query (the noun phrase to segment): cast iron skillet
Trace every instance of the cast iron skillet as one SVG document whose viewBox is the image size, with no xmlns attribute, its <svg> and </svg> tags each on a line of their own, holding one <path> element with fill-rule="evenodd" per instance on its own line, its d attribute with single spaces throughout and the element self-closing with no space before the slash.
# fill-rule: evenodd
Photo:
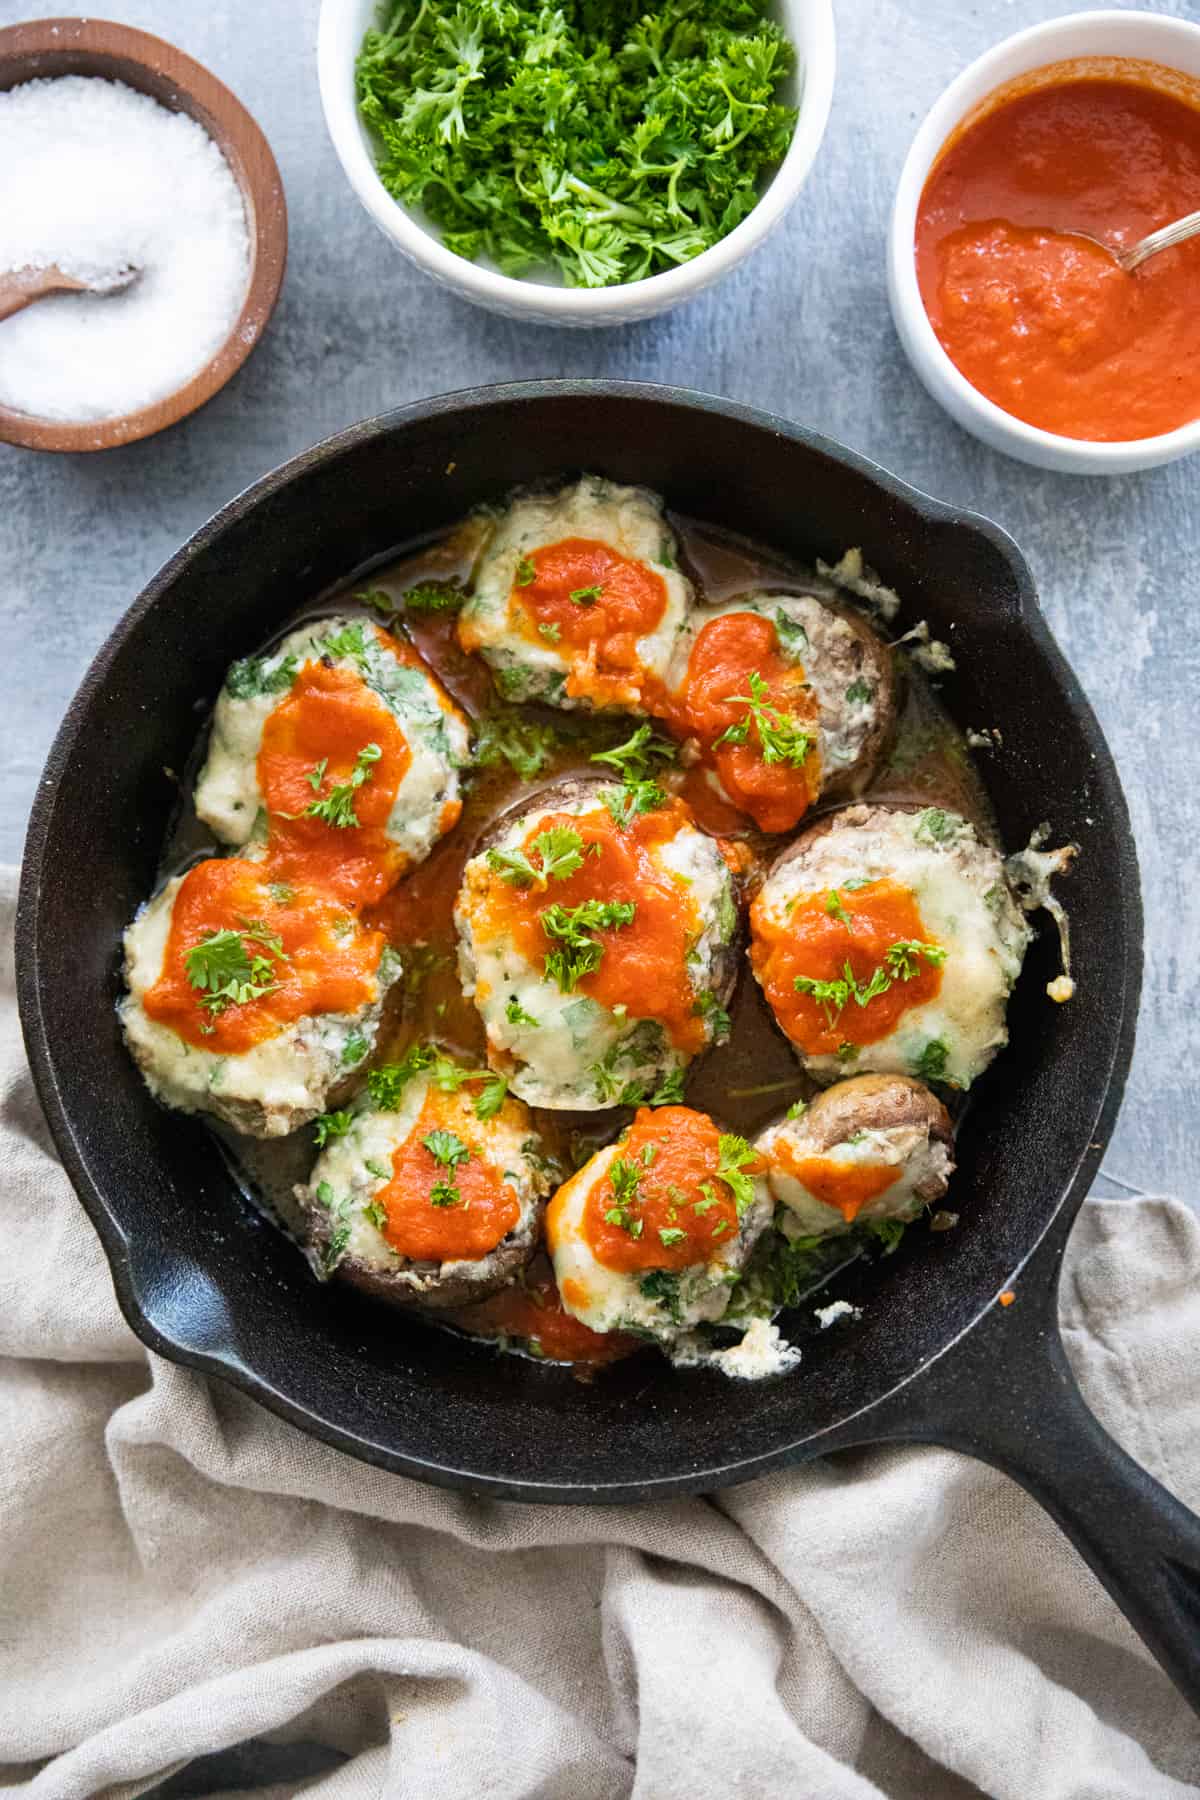
<svg viewBox="0 0 1200 1800">
<path fill-rule="evenodd" d="M 1141 969 L 1141 915 L 1134 845 L 1116 769 L 1089 705 L 1044 626 L 1025 561 L 995 525 L 928 500 L 861 458 L 781 420 L 688 392 L 621 383 L 547 382 L 472 391 L 422 402 L 352 428 L 304 453 L 227 505 L 150 583 L 97 657 L 55 741 L 31 821 L 17 923 L 20 1007 L 35 1078 L 63 1161 L 105 1245 L 124 1313 L 158 1353 L 228 1380 L 314 1436 L 385 1468 L 492 1498 L 622 1502 L 716 1489 L 847 1445 L 930 1440 L 970 1452 L 1006 1469 L 1050 1510 L 1192 1702 L 1200 1704 L 1200 1523 L 1117 1448 L 1082 1404 L 1057 1337 L 1055 1288 L 1064 1241 L 1109 1137 L 1132 1052 Z M 1012 1046 L 980 1084 L 959 1139 L 955 1231 L 911 1234 L 895 1257 L 852 1272 L 837 1291 L 866 1304 L 861 1324 L 811 1336 L 798 1374 L 753 1385 L 639 1356 L 582 1385 L 562 1370 L 501 1354 L 314 1282 L 294 1247 L 239 1196 L 204 1128 L 156 1107 L 122 1047 L 116 1019 L 119 932 L 149 892 L 181 770 L 230 659 L 253 649 L 296 608 L 414 535 L 437 531 L 514 484 L 585 468 L 656 489 L 677 509 L 806 558 L 834 559 L 852 544 L 960 656 L 945 696 L 961 725 L 999 727 L 1003 747 L 984 766 L 1006 845 L 1021 846 L 1040 820 L 1083 850 L 1068 886 L 1078 997 L 1057 1007 L 1043 993 L 1058 964 L 1049 932 L 1034 945 L 1011 1007 Z"/>
</svg>

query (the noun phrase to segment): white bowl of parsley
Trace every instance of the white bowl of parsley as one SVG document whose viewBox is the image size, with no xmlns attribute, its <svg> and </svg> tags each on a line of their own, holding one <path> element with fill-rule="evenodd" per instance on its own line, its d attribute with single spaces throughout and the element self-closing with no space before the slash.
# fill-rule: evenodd
<svg viewBox="0 0 1200 1800">
<path fill-rule="evenodd" d="M 835 57 L 831 0 L 563 0 L 472 0 L 322 0 L 318 43 L 319 78 L 327 127 L 352 188 L 380 229 L 417 265 L 464 297 L 512 317 L 576 326 L 626 322 L 663 311 L 709 286 L 764 240 L 796 198 L 820 146 L 831 103 Z"/>
</svg>

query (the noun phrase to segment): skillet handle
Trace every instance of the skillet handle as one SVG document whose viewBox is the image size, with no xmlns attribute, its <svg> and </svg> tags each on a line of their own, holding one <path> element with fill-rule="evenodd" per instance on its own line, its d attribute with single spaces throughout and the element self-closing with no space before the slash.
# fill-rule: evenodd
<svg viewBox="0 0 1200 1800">
<path fill-rule="evenodd" d="M 1056 1521 L 1191 1706 L 1200 1713 L 1200 1520 L 1121 1449 L 1086 1406 L 1069 1365 L 1057 1326 L 1057 1256 L 1029 1263 L 1010 1308 L 995 1306 L 960 1341 L 885 1405 L 887 1417 L 871 1419 L 870 1440 L 927 1442 L 965 1452 L 996 1466 L 1018 1482 Z"/>
</svg>

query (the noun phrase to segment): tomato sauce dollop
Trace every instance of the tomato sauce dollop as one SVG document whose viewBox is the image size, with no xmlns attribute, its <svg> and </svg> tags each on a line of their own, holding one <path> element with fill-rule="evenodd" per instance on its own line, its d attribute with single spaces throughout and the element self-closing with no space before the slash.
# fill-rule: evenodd
<svg viewBox="0 0 1200 1800">
<path fill-rule="evenodd" d="M 376 997 L 376 971 L 384 944 L 383 932 L 362 929 L 335 897 L 313 890 L 281 888 L 264 866 L 234 857 L 200 862 L 185 875 L 177 894 L 160 977 L 142 998 L 146 1015 L 194 1045 L 214 1054 L 239 1054 L 274 1036 L 301 1017 L 322 1012 L 354 1013 Z M 260 956 L 270 964 L 268 992 L 216 1012 L 203 1006 L 204 993 L 189 980 L 187 956 L 206 937 L 225 930 L 242 934 L 246 957 Z"/>
<path fill-rule="evenodd" d="M 776 1144 L 773 1154 L 777 1163 L 818 1201 L 840 1212 L 848 1224 L 853 1222 L 862 1208 L 893 1186 L 902 1172 L 894 1165 L 845 1162 L 826 1156 L 798 1156 L 784 1138 Z"/>
<path fill-rule="evenodd" d="M 843 1043 L 864 1046 L 877 1042 L 894 1031 L 904 1013 L 933 999 L 941 989 L 942 969 L 937 963 L 916 956 L 915 971 L 907 981 L 894 973 L 889 986 L 862 1005 L 852 996 L 840 1007 L 794 988 L 797 976 L 821 982 L 843 980 L 847 963 L 859 988 L 865 991 L 878 967 L 888 971 L 887 952 L 897 942 L 932 943 L 912 892 L 885 878 L 858 889 L 823 890 L 798 899 L 782 923 L 770 916 L 758 897 L 751 908 L 751 962 L 782 1031 L 808 1055 L 835 1054 Z M 834 893 L 846 919 L 829 909 Z"/>
<path fill-rule="evenodd" d="M 533 550 L 523 561 L 534 571 L 531 581 L 515 583 L 509 605 L 530 640 L 576 654 L 565 686 L 567 695 L 617 703 L 628 697 L 631 680 L 638 687 L 642 671 L 637 641 L 655 631 L 667 607 L 667 589 L 662 577 L 644 563 L 625 557 L 600 540 L 573 537 Z"/>
<path fill-rule="evenodd" d="M 759 613 L 727 613 L 705 624 L 691 649 L 684 691 L 667 714 L 668 722 L 682 735 L 697 738 L 704 763 L 715 770 L 728 799 L 766 832 L 781 833 L 792 829 L 809 809 L 819 791 L 818 703 L 801 663 L 781 656 L 775 623 Z M 811 739 L 809 750 L 802 763 L 766 760 L 748 699 L 752 672 L 761 677 L 760 702 L 784 720 L 798 725 Z M 746 727 L 745 741 L 717 742 L 729 729 Z"/>
<path fill-rule="evenodd" d="M 1071 233 L 1085 233 L 1118 250 L 1200 206 L 1200 91 L 1195 104 L 1131 78 L 1079 78 L 1000 95 L 992 108 L 950 141 L 929 176 L 918 210 L 915 249 L 922 300 L 943 348 L 974 387 L 1010 414 L 1042 429 L 1082 440 L 1129 441 L 1168 432 L 1200 416 L 1200 239 L 1163 251 L 1130 275 L 1122 272 L 1100 248 Z"/>
<path fill-rule="evenodd" d="M 465 1143 L 470 1155 L 450 1168 L 438 1161 L 422 1140 L 439 1130 L 452 1131 L 462 1144 L 462 1109 L 434 1090 L 428 1095 L 410 1135 L 392 1152 L 392 1179 L 373 1196 L 388 1216 L 382 1234 L 397 1253 L 413 1261 L 473 1260 L 492 1252 L 517 1223 L 521 1212 L 514 1188 L 474 1143 Z M 455 1204 L 435 1205 L 432 1198 L 434 1187 L 441 1181 L 453 1182 L 459 1196 Z"/>
<path fill-rule="evenodd" d="M 717 1173 L 720 1163 L 720 1132 L 711 1118 L 686 1107 L 640 1108 L 615 1160 L 637 1172 L 637 1194 L 621 1204 L 622 1183 L 613 1186 L 611 1164 L 608 1177 L 594 1184 L 583 1207 L 583 1233 L 598 1262 L 616 1271 L 631 1272 L 655 1269 L 678 1270 L 712 1261 L 738 1235 L 738 1214 L 732 1191 Z M 641 1221 L 640 1233 L 607 1217 L 615 1208 L 631 1222 Z"/>
<path fill-rule="evenodd" d="M 605 949 L 597 969 L 579 979 L 576 991 L 610 1010 L 623 1006 L 631 1019 L 655 1019 L 663 1025 L 674 1047 L 693 1055 L 707 1042 L 704 1021 L 696 1012 L 696 992 L 689 973 L 687 955 L 704 925 L 686 882 L 666 871 L 655 859 L 652 851 L 692 821 L 684 805 L 675 801 L 634 818 L 626 829 L 617 826 L 605 808 L 582 815 L 547 813 L 530 826 L 524 844 L 528 854 L 538 834 L 557 827 L 576 832 L 584 847 L 581 867 L 565 879 L 551 879 L 546 889 L 512 887 L 498 877 L 491 886 L 488 904 L 490 930 L 509 933 L 522 957 L 539 970 L 547 954 L 558 948 L 542 928 L 541 912 L 552 903 L 571 909 L 589 900 L 635 904 L 634 918 L 627 925 L 593 928 L 590 933 Z"/>
<path fill-rule="evenodd" d="M 269 815 L 268 859 L 278 878 L 319 885 L 353 905 L 377 900 L 399 875 L 404 859 L 384 829 L 411 759 L 410 748 L 392 712 L 353 669 L 316 662 L 303 664 L 290 691 L 265 720 L 257 762 L 258 783 Z M 367 767 L 368 777 L 353 791 L 350 802 L 357 824 L 338 826 L 308 812 L 310 806 L 328 798 L 336 786 L 349 782 L 361 752 L 371 745 L 381 752 Z"/>
</svg>

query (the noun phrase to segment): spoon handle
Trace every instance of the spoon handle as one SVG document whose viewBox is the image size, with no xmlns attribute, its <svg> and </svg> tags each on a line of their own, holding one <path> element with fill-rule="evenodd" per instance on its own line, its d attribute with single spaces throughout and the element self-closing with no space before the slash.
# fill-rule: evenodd
<svg viewBox="0 0 1200 1800">
<path fill-rule="evenodd" d="M 80 290 L 85 284 L 66 275 L 55 264 L 47 267 L 13 270 L 0 273 L 0 320 L 7 318 L 46 294 L 67 290 Z"/>
<path fill-rule="evenodd" d="M 1152 233 L 1118 256 L 1117 260 L 1126 272 L 1131 272 L 1141 265 L 1146 259 L 1162 250 L 1182 242 L 1200 233 L 1200 211 L 1195 211 Z"/>
</svg>

